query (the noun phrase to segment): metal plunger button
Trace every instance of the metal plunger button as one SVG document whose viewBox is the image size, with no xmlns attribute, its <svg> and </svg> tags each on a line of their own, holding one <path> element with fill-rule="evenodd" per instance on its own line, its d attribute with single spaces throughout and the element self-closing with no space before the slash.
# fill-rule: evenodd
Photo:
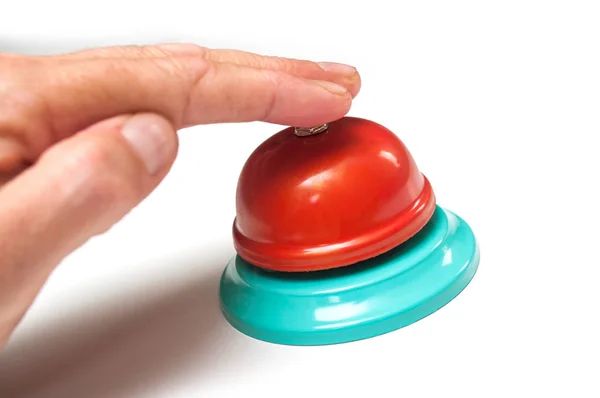
<svg viewBox="0 0 600 398">
<path fill-rule="evenodd" d="M 323 132 L 328 129 L 328 124 L 324 124 L 319 126 L 306 128 L 302 128 L 296 127 L 295 130 L 295 135 L 301 137 L 311 136 L 314 135 L 319 134 Z"/>
</svg>

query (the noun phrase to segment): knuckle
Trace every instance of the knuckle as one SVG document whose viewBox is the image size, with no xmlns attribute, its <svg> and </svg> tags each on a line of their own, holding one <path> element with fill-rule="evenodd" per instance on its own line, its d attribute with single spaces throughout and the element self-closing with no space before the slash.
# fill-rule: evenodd
<svg viewBox="0 0 600 398">
<path fill-rule="evenodd" d="M 161 45 L 155 46 L 160 50 L 169 55 L 176 56 L 183 56 L 206 57 L 209 55 L 210 51 L 205 47 L 196 44 L 190 43 L 177 43 L 179 44 Z"/>
<path fill-rule="evenodd" d="M 109 55 L 117 57 L 123 57 L 129 59 L 144 58 L 163 57 L 168 55 L 158 47 L 149 45 L 128 45 L 124 46 L 111 47 L 103 49 L 98 49 L 90 50 L 92 54 L 95 52 L 105 52 Z"/>
<path fill-rule="evenodd" d="M 177 125 L 182 125 L 187 118 L 194 106 L 198 88 L 204 80 L 207 74 L 216 70 L 211 62 L 203 58 L 193 57 L 175 57 L 171 56 L 156 61 L 160 66 L 160 68 L 178 83 L 176 91 L 178 100 L 172 103 L 173 109 L 172 113 L 173 117 L 173 122 Z"/>
<path fill-rule="evenodd" d="M 186 83 L 195 82 L 202 78 L 206 73 L 209 67 L 210 63 L 209 61 L 203 58 L 195 57 L 181 57 L 169 55 L 163 58 L 155 60 L 161 68 L 167 71 L 170 75 L 181 79 Z"/>
<path fill-rule="evenodd" d="M 134 56 L 142 58 L 168 57 L 170 56 L 169 52 L 159 46 L 151 45 L 139 45 L 135 46 L 131 46 L 123 47 L 122 50 L 123 51 Z"/>
<path fill-rule="evenodd" d="M 0 76 L 0 134 L 5 134 L 15 132 L 23 127 L 20 125 L 25 123 L 27 114 L 31 114 L 33 109 L 38 109 L 41 98 L 29 90 L 20 82 L 19 78 L 8 76 Z"/>
<path fill-rule="evenodd" d="M 27 147 L 28 160 L 32 161 L 52 139 L 51 125 L 47 119 L 47 108 L 44 97 L 37 88 L 37 83 L 42 75 L 45 65 L 42 60 L 34 57 L 14 57 L 0 58 L 0 137 L 9 137 L 21 143 Z"/>
<path fill-rule="evenodd" d="M 262 98 L 260 102 L 262 111 L 260 116 L 257 119 L 264 122 L 270 120 L 272 116 L 277 105 L 279 89 L 282 83 L 279 74 L 268 71 L 264 71 L 265 77 L 264 81 L 267 86 L 269 86 L 268 89 L 263 90 Z"/>
<path fill-rule="evenodd" d="M 7 117 L 12 114 L 12 112 L 16 106 L 24 101 L 18 97 L 23 97 L 27 92 L 24 85 L 22 73 L 17 73 L 18 68 L 14 61 L 0 59 L 0 104 L 2 105 L 0 108 L 0 122 L 6 122 Z"/>
<path fill-rule="evenodd" d="M 287 59 L 280 57 L 271 57 L 271 60 L 276 69 L 282 70 L 288 72 L 293 72 L 294 63 Z"/>
<path fill-rule="evenodd" d="M 312 62 L 293 59 L 281 57 L 268 57 L 269 67 L 273 69 L 278 70 L 294 75 L 302 75 L 306 74 L 309 70 L 315 69 L 316 65 Z"/>
</svg>

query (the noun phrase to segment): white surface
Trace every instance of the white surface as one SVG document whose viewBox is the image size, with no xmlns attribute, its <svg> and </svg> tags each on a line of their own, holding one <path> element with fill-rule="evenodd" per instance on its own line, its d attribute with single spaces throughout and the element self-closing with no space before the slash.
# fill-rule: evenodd
<svg viewBox="0 0 600 398">
<path fill-rule="evenodd" d="M 424 397 L 599 396 L 599 256 L 595 245 L 600 237 L 598 136 L 600 129 L 600 11 L 595 1 L 432 1 L 414 2 L 362 1 L 230 1 L 198 2 L 175 0 L 160 3 L 105 0 L 97 3 L 56 1 L 6 1 L 0 14 L 0 48 L 21 52 L 48 53 L 95 45 L 187 40 L 214 47 L 230 47 L 284 56 L 348 62 L 359 68 L 365 84 L 350 114 L 372 119 L 393 129 L 406 143 L 434 186 L 439 202 L 467 219 L 481 240 L 482 264 L 473 282 L 459 298 L 433 316 L 397 332 L 353 344 L 316 348 L 282 347 L 254 341 L 237 333 L 222 319 L 217 306 L 217 277 L 232 253 L 230 229 L 234 214 L 234 193 L 240 167 L 254 147 L 281 127 L 258 124 L 209 126 L 181 131 L 181 152 L 172 173 L 152 196 L 106 235 L 97 238 L 67 259 L 56 271 L 0 359 L 0 397 L 113 398 L 267 397 L 384 396 Z"/>
</svg>

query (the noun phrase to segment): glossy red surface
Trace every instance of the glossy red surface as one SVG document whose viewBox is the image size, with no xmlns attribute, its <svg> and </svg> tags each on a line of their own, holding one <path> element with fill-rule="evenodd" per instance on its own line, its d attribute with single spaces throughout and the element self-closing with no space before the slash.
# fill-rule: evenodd
<svg viewBox="0 0 600 398">
<path fill-rule="evenodd" d="M 303 137 L 295 136 L 293 127 L 285 129 L 266 140 L 251 154 L 243 168 L 238 183 L 236 202 L 237 213 L 233 228 L 235 250 L 243 259 L 259 267 L 280 271 L 313 271 L 349 265 L 381 254 L 404 242 L 418 232 L 430 220 L 435 208 L 435 196 L 427 179 L 421 174 L 408 150 L 395 134 L 381 125 L 364 119 L 346 117 L 330 124 L 328 130 L 318 135 Z"/>
</svg>

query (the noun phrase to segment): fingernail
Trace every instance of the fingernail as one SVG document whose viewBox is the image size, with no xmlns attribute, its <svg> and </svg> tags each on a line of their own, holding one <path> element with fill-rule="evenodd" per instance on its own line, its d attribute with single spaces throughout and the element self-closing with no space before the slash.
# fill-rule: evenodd
<svg viewBox="0 0 600 398">
<path fill-rule="evenodd" d="M 315 83 L 323 88 L 329 92 L 336 95 L 344 95 L 348 93 L 347 89 L 342 86 L 332 82 L 326 81 L 315 81 Z"/>
<path fill-rule="evenodd" d="M 353 75 L 357 73 L 356 68 L 349 65 L 336 63 L 326 62 L 322 62 L 317 64 L 325 71 L 338 74 L 345 75 Z"/>
<path fill-rule="evenodd" d="M 171 136 L 174 132 L 172 127 L 168 121 L 158 115 L 146 114 L 141 114 L 134 116 L 125 123 L 121 130 L 122 136 L 128 141 L 145 165 L 150 175 L 157 173 L 165 167 L 169 160 L 169 155 L 168 146 L 172 140 Z"/>
</svg>

